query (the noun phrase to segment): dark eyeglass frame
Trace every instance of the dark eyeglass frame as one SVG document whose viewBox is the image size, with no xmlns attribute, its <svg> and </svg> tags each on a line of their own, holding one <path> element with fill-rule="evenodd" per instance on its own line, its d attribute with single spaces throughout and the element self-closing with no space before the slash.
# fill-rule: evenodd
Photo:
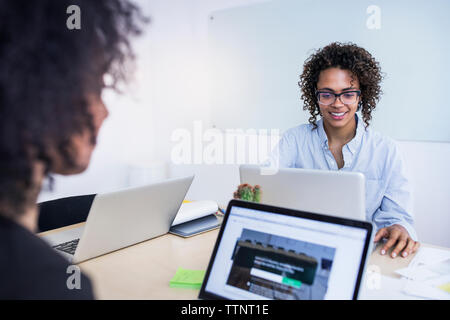
<svg viewBox="0 0 450 320">
<path fill-rule="evenodd" d="M 318 90 L 317 89 L 315 93 L 317 101 L 317 102 L 323 105 L 330 105 L 336 102 L 336 99 L 339 98 L 339 99 L 342 103 L 348 105 L 342 101 L 341 96 L 341 95 L 355 92 L 357 93 L 357 97 L 359 97 L 361 95 L 361 91 L 359 90 L 351 90 L 342 92 L 338 94 L 330 91 Z M 334 99 L 332 103 L 326 104 L 320 102 L 319 95 L 321 93 L 326 93 L 334 95 Z"/>
</svg>

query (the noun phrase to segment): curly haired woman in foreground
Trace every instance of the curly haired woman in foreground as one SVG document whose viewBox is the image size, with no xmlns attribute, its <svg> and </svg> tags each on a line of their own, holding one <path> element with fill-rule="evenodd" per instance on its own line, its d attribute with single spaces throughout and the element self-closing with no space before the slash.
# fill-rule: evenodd
<svg viewBox="0 0 450 320">
<path fill-rule="evenodd" d="M 113 85 L 125 78 L 124 61 L 134 57 L 129 45 L 129 37 L 140 33 L 137 23 L 141 16 L 137 8 L 126 0 L 44 0 L 38 1 L 16 0 L 0 0 L 0 299 L 90 299 L 94 297 L 89 279 L 81 274 L 78 287 L 72 288 L 67 284 L 71 275 L 68 262 L 34 234 L 37 227 L 38 213 L 36 202 L 43 179 L 50 173 L 68 175 L 84 171 L 88 166 L 98 132 L 108 113 L 100 95 L 105 87 L 103 77 L 109 74 Z M 70 30 L 66 27 L 67 7 L 77 4 L 82 12 L 81 30 Z"/>
<path fill-rule="evenodd" d="M 374 222 L 378 228 L 374 241 L 378 241 L 384 238 L 388 241 L 381 248 L 381 254 L 386 254 L 390 248 L 393 259 L 399 255 L 406 257 L 417 250 L 420 246 L 413 226 L 411 190 L 400 151 L 394 141 L 368 128 L 375 108 L 382 92 L 380 85 L 382 75 L 379 64 L 366 50 L 351 43 L 340 43 L 336 42 L 319 49 L 306 60 L 299 84 L 304 102 L 304 109 L 310 112 L 309 124 L 301 125 L 290 129 L 285 133 L 269 159 L 269 165 L 284 167 L 362 172 L 366 179 L 366 219 Z M 323 196 L 326 201 L 327 192 L 334 190 L 324 190 Z M 362 120 L 357 116 L 357 111 L 361 112 Z"/>
</svg>

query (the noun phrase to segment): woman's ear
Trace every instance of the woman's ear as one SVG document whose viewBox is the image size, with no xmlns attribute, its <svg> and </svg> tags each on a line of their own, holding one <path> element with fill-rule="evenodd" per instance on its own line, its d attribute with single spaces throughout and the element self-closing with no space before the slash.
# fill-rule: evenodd
<svg viewBox="0 0 450 320">
<path fill-rule="evenodd" d="M 362 98 L 361 94 L 358 98 L 358 106 L 356 112 L 357 110 L 357 112 L 361 110 L 363 103 L 362 104 L 362 100 L 361 96 Z"/>
<path fill-rule="evenodd" d="M 323 116 L 322 115 L 322 113 L 319 105 L 316 101 L 316 109 L 314 113 L 317 115 Z"/>
</svg>

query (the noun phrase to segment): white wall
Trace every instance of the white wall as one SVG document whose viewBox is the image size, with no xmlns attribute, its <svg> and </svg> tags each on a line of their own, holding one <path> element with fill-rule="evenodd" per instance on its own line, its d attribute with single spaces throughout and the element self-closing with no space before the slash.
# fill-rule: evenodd
<svg viewBox="0 0 450 320">
<path fill-rule="evenodd" d="M 194 120 L 201 120 L 205 130 L 212 125 L 208 86 L 215 78 L 208 73 L 207 30 L 209 12 L 219 9 L 265 1 L 261 0 L 139 0 L 152 20 L 144 36 L 136 42 L 137 58 L 135 80 L 130 84 L 126 96 L 119 97 L 110 93 L 105 94 L 105 100 L 110 110 L 110 117 L 106 120 L 99 137 L 98 147 L 94 153 L 89 169 L 81 175 L 68 177 L 56 176 L 55 189 L 51 192 L 43 190 L 38 201 L 66 196 L 111 191 L 172 176 L 196 173 L 196 178 L 188 194 L 190 199 L 213 199 L 224 205 L 228 201 L 239 179 L 236 165 L 170 165 L 170 153 L 174 144 L 171 140 L 172 132 L 179 128 L 193 129 Z M 416 226 L 420 238 L 423 242 L 450 247 L 450 196 L 450 170 L 448 166 L 450 155 L 450 143 L 400 142 L 401 147 L 405 154 L 412 174 L 416 198 L 415 206 Z"/>
<path fill-rule="evenodd" d="M 119 96 L 111 92 L 104 93 L 104 100 L 110 112 L 109 118 L 104 122 L 89 169 L 84 173 L 75 177 L 55 177 L 56 183 L 53 192 L 43 191 L 38 200 L 42 201 L 68 195 L 111 191 L 144 182 L 167 177 L 165 164 L 170 158 L 172 132 L 178 128 L 191 129 L 194 120 L 201 120 L 205 128 L 211 125 L 208 85 L 209 81 L 207 52 L 208 16 L 210 11 L 259 2 L 267 0 L 138 0 L 137 2 L 151 21 L 147 26 L 144 35 L 133 42 L 136 56 L 134 77 L 126 89 L 126 95 Z M 149 179 L 134 179 L 140 172 Z"/>
<path fill-rule="evenodd" d="M 415 225 L 419 239 L 424 242 L 443 246 L 450 247 L 450 169 L 450 143 L 442 143 L 410 142 L 400 141 L 399 145 L 403 153 L 412 181 L 415 199 L 414 207 Z"/>
</svg>

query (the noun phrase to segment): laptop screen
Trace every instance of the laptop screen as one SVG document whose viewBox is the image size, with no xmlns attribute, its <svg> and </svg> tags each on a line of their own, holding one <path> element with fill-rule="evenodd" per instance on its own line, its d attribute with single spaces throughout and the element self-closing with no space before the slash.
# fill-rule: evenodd
<svg viewBox="0 0 450 320">
<path fill-rule="evenodd" d="M 217 297 L 232 299 L 293 299 L 297 300 L 348 299 L 355 298 L 364 266 L 371 229 L 348 223 L 335 223 L 340 218 L 330 218 L 332 222 L 316 219 L 325 216 L 310 214 L 302 217 L 261 210 L 262 205 L 257 205 L 258 209 L 253 208 L 249 207 L 231 206 L 217 245 L 210 264 L 201 295 L 210 293 Z M 268 207 L 276 211 L 277 207 Z"/>
</svg>

